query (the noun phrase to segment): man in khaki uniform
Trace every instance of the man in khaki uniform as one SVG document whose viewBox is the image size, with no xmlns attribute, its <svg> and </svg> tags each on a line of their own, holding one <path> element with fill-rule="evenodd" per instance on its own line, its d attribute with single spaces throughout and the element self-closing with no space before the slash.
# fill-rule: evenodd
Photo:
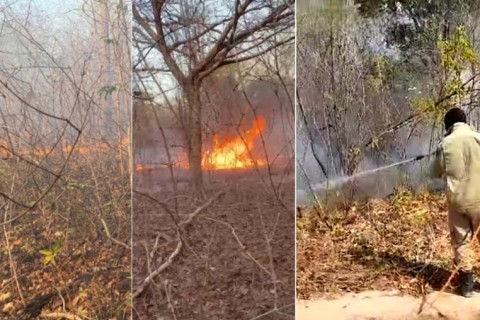
<svg viewBox="0 0 480 320">
<path fill-rule="evenodd" d="M 446 135 L 437 150 L 434 162 L 434 177 L 443 177 L 446 183 L 446 193 L 448 205 L 448 220 L 452 245 L 454 252 L 454 262 L 459 267 L 460 294 L 467 297 L 473 296 L 473 286 L 474 282 L 472 268 L 476 259 L 472 249 L 472 240 L 480 224 L 480 134 L 467 125 L 465 112 L 458 108 L 453 108 L 446 113 L 444 120 Z"/>
</svg>

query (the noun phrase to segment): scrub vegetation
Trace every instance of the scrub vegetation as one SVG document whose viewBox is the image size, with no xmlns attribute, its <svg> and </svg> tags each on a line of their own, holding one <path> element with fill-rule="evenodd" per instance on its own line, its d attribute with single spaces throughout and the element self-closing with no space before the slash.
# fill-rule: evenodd
<svg viewBox="0 0 480 320">
<path fill-rule="evenodd" d="M 297 280 L 298 298 L 304 299 L 341 292 L 397 289 L 416 295 L 423 295 L 432 290 L 449 290 L 456 282 L 448 233 L 445 199 L 435 182 L 429 178 L 430 158 L 383 170 L 373 170 L 371 175 L 345 180 L 350 176 L 434 151 L 443 134 L 443 116 L 449 108 L 456 106 L 466 110 L 471 125 L 478 129 L 479 25 L 480 7 L 473 1 L 456 0 L 445 2 L 421 1 L 311 1 L 305 0 L 298 3 L 297 36 L 297 193 L 302 201 L 297 208 Z"/>
<path fill-rule="evenodd" d="M 129 166 L 130 150 L 129 127 L 131 103 L 130 80 L 129 8 L 121 1 L 0 1 L 0 129 L 0 319 L 130 319 L 130 171 Z"/>
</svg>

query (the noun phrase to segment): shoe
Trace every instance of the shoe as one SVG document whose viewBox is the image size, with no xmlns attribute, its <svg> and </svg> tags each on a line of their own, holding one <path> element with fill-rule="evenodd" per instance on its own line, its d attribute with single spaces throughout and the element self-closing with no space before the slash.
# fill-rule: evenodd
<svg viewBox="0 0 480 320">
<path fill-rule="evenodd" d="M 473 289 L 474 285 L 474 281 L 473 272 L 471 271 L 464 271 L 460 270 L 459 272 L 459 276 L 460 288 L 459 286 L 461 296 L 468 298 L 472 297 L 474 293 Z"/>
</svg>

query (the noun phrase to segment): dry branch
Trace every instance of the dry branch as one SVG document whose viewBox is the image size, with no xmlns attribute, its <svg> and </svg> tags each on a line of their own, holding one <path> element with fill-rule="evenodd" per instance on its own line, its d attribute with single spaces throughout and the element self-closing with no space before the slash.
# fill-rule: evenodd
<svg viewBox="0 0 480 320">
<path fill-rule="evenodd" d="M 142 294 L 148 286 L 153 280 L 154 276 L 155 277 L 163 271 L 172 264 L 175 258 L 181 251 L 181 249 L 183 245 L 183 243 L 180 238 L 180 236 L 178 233 L 178 240 L 177 245 L 175 249 L 169 257 L 161 266 L 151 273 L 144 279 L 142 283 L 136 290 L 132 296 L 133 300 Z"/>
<path fill-rule="evenodd" d="M 48 319 L 58 319 L 77 320 L 83 320 L 82 318 L 72 314 L 56 312 L 55 313 L 43 314 L 40 315 L 41 318 Z"/>
<path fill-rule="evenodd" d="M 245 254 L 250 259 L 265 272 L 268 276 L 272 277 L 272 275 L 269 270 L 265 267 L 251 254 L 247 248 L 243 243 L 238 236 L 234 227 L 230 224 L 226 222 L 211 218 L 206 217 L 204 218 L 224 225 L 228 227 L 230 230 L 235 239 L 239 245 L 241 249 Z"/>
<path fill-rule="evenodd" d="M 202 211 L 213 203 L 213 201 L 220 197 L 223 193 L 224 195 L 224 191 L 223 190 L 218 192 L 212 197 L 204 204 L 196 209 L 195 211 L 190 214 L 189 215 L 187 219 L 179 223 L 179 226 L 184 228 L 187 225 Z"/>
<path fill-rule="evenodd" d="M 205 203 L 199 207 L 193 212 L 189 214 L 187 219 L 179 223 L 177 227 L 177 245 L 175 249 L 171 254 L 167 260 L 155 270 L 146 277 L 135 291 L 132 296 L 133 300 L 134 299 L 141 295 L 153 280 L 153 278 L 157 276 L 172 264 L 174 260 L 180 253 L 183 245 L 180 228 L 184 229 L 199 213 L 209 206 L 218 198 L 225 192 L 221 190 L 212 197 Z M 150 198 L 152 198 L 151 196 L 144 194 L 140 192 L 135 192 L 140 194 L 145 195 Z M 155 201 L 158 203 L 160 201 Z"/>
<path fill-rule="evenodd" d="M 130 246 L 112 237 L 108 227 L 106 223 L 103 218 L 100 218 L 100 219 L 105 230 L 106 234 L 109 239 L 115 243 L 124 247 L 129 250 L 130 248 Z"/>
</svg>

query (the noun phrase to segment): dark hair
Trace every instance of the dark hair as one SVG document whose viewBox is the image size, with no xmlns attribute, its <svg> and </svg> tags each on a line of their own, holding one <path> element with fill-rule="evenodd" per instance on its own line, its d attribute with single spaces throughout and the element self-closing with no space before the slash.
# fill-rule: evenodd
<svg viewBox="0 0 480 320">
<path fill-rule="evenodd" d="M 445 129 L 448 130 L 456 123 L 460 122 L 462 123 L 466 123 L 466 116 L 465 112 L 461 109 L 456 107 L 451 109 L 445 114 L 444 121 Z"/>
</svg>

